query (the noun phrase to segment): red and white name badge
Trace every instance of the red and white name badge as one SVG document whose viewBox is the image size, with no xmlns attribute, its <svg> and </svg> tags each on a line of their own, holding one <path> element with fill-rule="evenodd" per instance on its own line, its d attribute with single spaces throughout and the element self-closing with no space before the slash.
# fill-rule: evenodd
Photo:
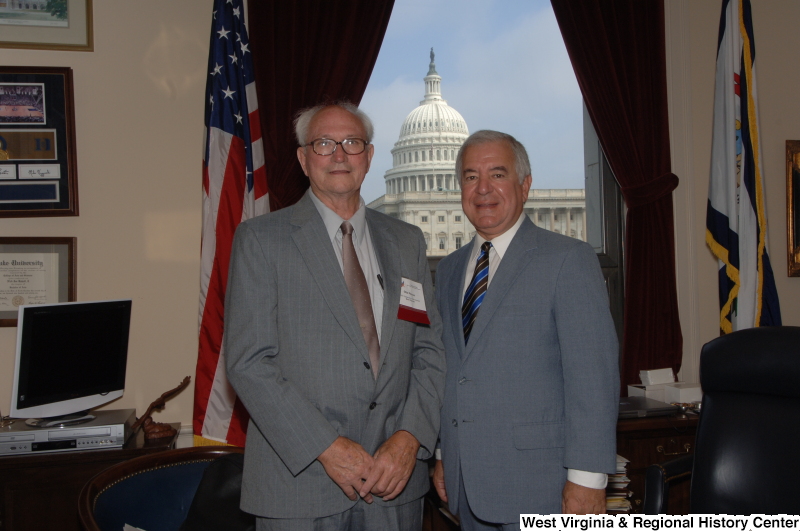
<svg viewBox="0 0 800 531">
<path fill-rule="evenodd" d="M 421 324 L 430 324 L 426 309 L 423 291 L 421 283 L 405 278 L 401 277 L 401 284 L 400 301 L 398 313 L 398 319 L 404 320 Z"/>
</svg>

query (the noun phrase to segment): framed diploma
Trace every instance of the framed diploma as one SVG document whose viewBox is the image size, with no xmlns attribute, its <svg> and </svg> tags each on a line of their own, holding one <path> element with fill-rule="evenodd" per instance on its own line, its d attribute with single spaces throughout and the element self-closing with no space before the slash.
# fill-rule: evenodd
<svg viewBox="0 0 800 531">
<path fill-rule="evenodd" d="M 66 237 L 0 237 L 0 327 L 17 326 L 18 306 L 64 302 L 71 302 L 76 300 L 75 270 L 76 258 L 75 254 L 76 238 Z"/>
<path fill-rule="evenodd" d="M 67 67 L 0 67 L 0 217 L 67 216 L 78 216 L 77 174 L 72 69 Z"/>
</svg>

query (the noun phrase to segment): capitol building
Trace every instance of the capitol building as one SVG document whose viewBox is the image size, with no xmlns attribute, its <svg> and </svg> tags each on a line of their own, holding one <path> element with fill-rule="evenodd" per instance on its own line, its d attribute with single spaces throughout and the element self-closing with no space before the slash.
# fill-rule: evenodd
<svg viewBox="0 0 800 531">
<path fill-rule="evenodd" d="M 425 235 L 429 258 L 440 258 L 468 243 L 476 232 L 461 208 L 460 184 L 455 172 L 455 159 L 460 147 L 470 134 L 464 117 L 442 98 L 441 86 L 442 80 L 436 70 L 432 49 L 428 74 L 424 77 L 425 95 L 419 106 L 409 113 L 400 130 L 400 135 L 392 150 L 393 167 L 385 172 L 386 194 L 369 203 L 368 207 L 420 227 Z M 537 226 L 586 241 L 584 189 L 535 189 L 531 188 L 524 211 Z"/>
</svg>

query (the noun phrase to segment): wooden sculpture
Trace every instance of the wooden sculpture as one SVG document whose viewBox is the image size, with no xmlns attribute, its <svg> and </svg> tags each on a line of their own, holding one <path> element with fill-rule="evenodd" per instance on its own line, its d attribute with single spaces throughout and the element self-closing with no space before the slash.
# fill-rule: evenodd
<svg viewBox="0 0 800 531">
<path fill-rule="evenodd" d="M 145 413 L 133 424 L 132 429 L 134 434 L 141 426 L 144 432 L 145 439 L 149 440 L 175 436 L 178 431 L 168 424 L 155 422 L 152 418 L 151 413 L 155 410 L 161 411 L 165 407 L 166 401 L 174 396 L 187 387 L 190 381 L 190 377 L 186 376 L 180 384 L 175 388 L 164 393 L 157 399 L 150 404 Z"/>
</svg>

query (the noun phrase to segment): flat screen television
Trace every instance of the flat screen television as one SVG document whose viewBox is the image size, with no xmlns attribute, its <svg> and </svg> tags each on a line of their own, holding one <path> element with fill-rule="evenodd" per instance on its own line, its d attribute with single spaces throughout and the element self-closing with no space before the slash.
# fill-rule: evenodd
<svg viewBox="0 0 800 531">
<path fill-rule="evenodd" d="M 125 382 L 132 300 L 109 300 L 20 306 L 18 312 L 18 331 L 10 416 L 15 418 L 74 419 L 81 417 L 92 419 L 88 411 L 122 396 Z M 41 425 L 55 425 L 50 422 Z"/>
</svg>

